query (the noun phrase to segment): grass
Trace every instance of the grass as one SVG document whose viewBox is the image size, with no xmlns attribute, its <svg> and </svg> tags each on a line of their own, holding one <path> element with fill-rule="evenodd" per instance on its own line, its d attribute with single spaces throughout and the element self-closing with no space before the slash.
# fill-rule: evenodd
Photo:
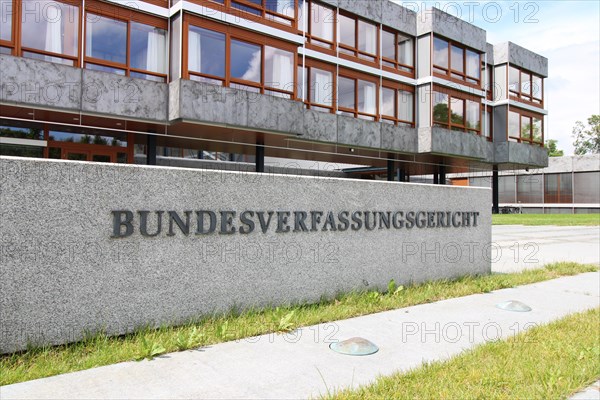
<svg viewBox="0 0 600 400">
<path fill-rule="evenodd" d="M 131 334 L 119 337 L 109 337 L 103 334 L 98 334 L 80 342 L 54 347 L 32 348 L 26 351 L 0 357 L 0 385 L 4 385 L 131 360 L 149 359 L 165 352 L 180 351 L 272 332 L 288 331 L 299 327 L 348 318 L 403 307 L 538 282 L 559 277 L 598 270 L 597 266 L 563 262 L 550 265 L 544 268 L 517 273 L 467 277 L 452 281 L 437 281 L 409 287 L 397 287 L 391 281 L 387 293 L 373 292 L 359 292 L 342 294 L 333 299 L 325 299 L 316 304 L 272 308 L 263 310 L 252 310 L 241 313 L 234 311 L 226 315 L 208 317 L 183 326 L 154 329 L 147 328 Z"/>
<path fill-rule="evenodd" d="M 492 225 L 545 225 L 568 226 L 596 226 L 600 225 L 600 214 L 497 214 L 492 216 Z"/>
<path fill-rule="evenodd" d="M 539 326 L 512 337 L 507 340 L 487 343 L 447 360 L 430 363 L 406 373 L 379 378 L 374 384 L 351 391 L 342 391 L 328 398 L 337 400 L 356 399 L 513 399 L 564 399 L 594 382 L 600 375 L 600 308 L 569 316 L 546 325 Z"/>
</svg>

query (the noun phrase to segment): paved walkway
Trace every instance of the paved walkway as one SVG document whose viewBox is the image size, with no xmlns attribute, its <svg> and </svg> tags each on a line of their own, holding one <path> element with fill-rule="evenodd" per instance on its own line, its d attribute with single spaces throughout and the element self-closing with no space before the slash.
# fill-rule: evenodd
<svg viewBox="0 0 600 400">
<path fill-rule="evenodd" d="M 600 400 L 600 380 L 599 380 L 589 387 L 582 391 L 577 393 L 568 400 Z"/>
<path fill-rule="evenodd" d="M 600 226 L 582 226 L 578 227 L 560 226 L 534 226 L 508 225 L 506 226 L 493 226 L 492 233 L 493 248 L 491 256 L 492 261 L 492 271 L 497 272 L 515 272 L 525 269 L 540 268 L 549 263 L 560 261 L 571 261 L 583 263 L 600 263 Z"/>
<path fill-rule="evenodd" d="M 373 382 L 378 375 L 386 375 L 420 366 L 422 362 L 448 358 L 483 342 L 507 337 L 519 331 L 563 317 L 571 313 L 598 307 L 600 299 L 600 273 L 589 273 L 515 288 L 447 300 L 304 328 L 291 335 L 266 335 L 241 341 L 221 344 L 198 350 L 168 354 L 151 361 L 129 362 L 7 386 L 0 388 L 0 396 L 3 400 L 20 398 L 111 399 L 237 398 L 294 399 L 317 396 L 342 387 L 355 387 Z M 328 348 L 328 342 L 342 340 L 355 336 L 367 338 L 380 346 L 380 351 L 372 356 L 354 357 L 337 354 Z M 498 302 L 515 299 L 533 307 L 532 312 L 522 313 L 505 311 L 494 307 Z"/>
</svg>

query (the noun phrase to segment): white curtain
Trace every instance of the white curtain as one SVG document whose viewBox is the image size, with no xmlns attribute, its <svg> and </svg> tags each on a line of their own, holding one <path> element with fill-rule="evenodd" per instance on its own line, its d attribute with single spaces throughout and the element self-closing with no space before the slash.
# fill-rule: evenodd
<svg viewBox="0 0 600 400">
<path fill-rule="evenodd" d="M 403 64 L 413 66 L 413 50 L 412 43 L 411 39 L 407 39 L 398 43 L 398 49 L 399 59 L 398 61 Z"/>
<path fill-rule="evenodd" d="M 361 21 L 359 24 L 359 42 L 362 48 L 360 50 L 364 51 L 371 54 L 377 54 L 377 40 L 376 27 L 370 24 L 364 23 Z"/>
<path fill-rule="evenodd" d="M 413 122 L 413 94 L 409 92 L 405 91 L 398 91 L 398 119 L 405 121 Z"/>
<path fill-rule="evenodd" d="M 311 101 L 315 103 L 328 106 L 332 106 L 332 98 L 331 94 L 332 88 L 332 76 L 330 72 L 320 70 L 313 68 L 311 72 L 314 78 L 314 88 L 312 88 L 312 97 Z"/>
<path fill-rule="evenodd" d="M 362 99 L 364 102 L 361 112 L 372 114 L 376 114 L 376 88 L 375 84 L 370 83 L 366 82 L 362 82 Z"/>
<path fill-rule="evenodd" d="M 188 51 L 188 67 L 190 71 L 198 72 L 202 72 L 201 67 L 201 52 L 201 37 L 200 33 L 189 30 Z"/>
<path fill-rule="evenodd" d="M 275 49 L 272 60 L 273 70 L 271 79 L 273 87 L 276 88 L 291 91 L 293 90 L 293 68 L 292 64 L 293 56 L 291 53 Z"/>
<path fill-rule="evenodd" d="M 162 73 L 166 73 L 166 58 L 165 37 L 162 31 L 155 30 L 148 32 L 147 55 L 146 66 L 147 70 L 154 72 Z"/>
<path fill-rule="evenodd" d="M 63 50 L 61 8 L 56 4 L 49 4 L 45 12 L 47 13 L 46 20 L 45 50 L 50 52 L 62 54 Z"/>
</svg>

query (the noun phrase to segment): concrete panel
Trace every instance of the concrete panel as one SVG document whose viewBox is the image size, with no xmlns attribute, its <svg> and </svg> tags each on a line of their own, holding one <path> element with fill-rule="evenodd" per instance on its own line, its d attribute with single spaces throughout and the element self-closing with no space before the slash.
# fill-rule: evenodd
<svg viewBox="0 0 600 400">
<path fill-rule="evenodd" d="M 342 10 L 348 11 L 361 17 L 372 21 L 378 23 L 382 23 L 382 4 L 390 0 L 369 0 L 365 1 L 349 0 L 338 0 L 338 7 Z"/>
<path fill-rule="evenodd" d="M 487 140 L 482 136 L 470 133 L 455 131 L 439 127 L 419 128 L 419 152 L 430 153 L 467 158 L 485 159 L 492 158 Z"/>
<path fill-rule="evenodd" d="M 0 102 L 22 105 L 36 106 L 44 108 L 68 111 L 79 111 L 81 103 L 81 69 L 49 62 L 0 54 Z"/>
<path fill-rule="evenodd" d="M 417 58 L 416 62 L 417 70 L 417 79 L 427 77 L 432 75 L 431 45 L 431 36 L 429 35 L 417 38 Z"/>
<path fill-rule="evenodd" d="M 32 344 L 57 344 L 81 339 L 85 331 L 92 333 L 102 330 L 111 335 L 126 333 L 140 326 L 181 323 L 203 315 L 228 311 L 233 305 L 240 309 L 298 302 L 312 302 L 344 291 L 385 288 L 392 277 L 399 284 L 416 283 L 433 279 L 451 279 L 467 274 L 487 274 L 491 269 L 488 244 L 491 239 L 491 194 L 489 189 L 453 187 L 356 180 L 259 174 L 1 157 L 0 242 L 3 248 L 0 287 L 1 327 L 0 352 L 11 352 Z M 341 212 L 369 212 L 394 213 L 403 226 L 378 222 L 373 230 L 344 228 Z M 297 225 L 293 214 L 286 223 L 276 214 L 267 226 L 267 214 L 263 214 L 264 233 L 257 212 L 251 216 L 255 230 L 244 234 L 239 231 L 244 225 L 240 217 L 244 210 L 308 211 L 307 226 Z M 199 234 L 196 212 L 200 210 L 215 210 L 218 219 L 215 232 Z M 115 236 L 114 210 L 132 211 L 132 235 L 118 238 L 128 230 L 118 224 Z M 419 226 L 410 227 L 410 212 L 438 212 L 429 223 L 427 214 L 418 214 Z M 148 232 L 142 236 L 139 211 L 150 211 Z M 313 231 L 310 210 L 325 212 Z M 470 223 L 456 212 L 479 213 L 477 226 L 473 226 L 474 214 L 468 214 Z M 460 226 L 447 225 L 447 212 L 455 216 Z M 161 229 L 158 233 L 156 211 L 164 211 Z M 221 211 L 236 211 L 231 223 Z M 190 224 L 186 224 L 185 210 L 192 210 Z M 182 219 L 178 222 L 168 211 L 173 211 Z M 328 214 L 335 222 L 327 227 Z M 236 231 L 228 235 L 232 225 Z"/>
<path fill-rule="evenodd" d="M 417 99 L 416 97 L 416 113 L 417 121 L 416 119 L 417 126 L 422 127 L 427 127 L 431 126 L 431 104 L 432 85 L 421 85 L 416 90 Z"/>
<path fill-rule="evenodd" d="M 381 145 L 381 124 L 356 118 L 339 115 L 337 117 L 337 131 L 338 143 L 356 146 L 375 148 L 379 148 Z"/>
<path fill-rule="evenodd" d="M 493 129 L 492 133 L 493 137 L 493 141 L 496 143 L 506 142 L 508 140 L 507 136 L 508 122 L 507 120 L 508 116 L 508 105 L 499 106 L 493 107 Z"/>
<path fill-rule="evenodd" d="M 401 32 L 407 33 L 412 36 L 416 36 L 417 32 L 416 22 L 417 16 L 416 12 L 393 2 L 389 1 L 383 1 L 382 6 L 382 24 L 393 28 Z"/>
<path fill-rule="evenodd" d="M 544 77 L 548 77 L 548 59 L 540 55 L 522 47 L 511 42 L 506 42 L 504 43 L 494 45 L 494 58 L 496 64 L 504 63 L 508 63 L 527 70 Z"/>
<path fill-rule="evenodd" d="M 111 73 L 82 69 L 83 79 L 82 112 L 104 115 L 112 117 L 120 116 L 142 120 L 163 122 L 167 120 L 168 100 L 168 84 L 122 76 Z"/>
<path fill-rule="evenodd" d="M 493 101 L 499 101 L 508 99 L 508 68 L 507 64 L 494 67 L 494 80 Z"/>
<path fill-rule="evenodd" d="M 169 121 L 173 121 L 178 119 L 182 116 L 180 115 L 181 111 L 180 107 L 181 101 L 181 85 L 179 80 L 173 80 L 169 85 L 169 92 L 168 113 L 168 117 Z"/>
<path fill-rule="evenodd" d="M 304 106 L 302 102 L 285 99 L 269 95 L 254 94 L 250 93 L 248 97 L 248 127 L 264 131 L 269 131 L 299 135 L 303 134 L 303 118 Z"/>
<path fill-rule="evenodd" d="M 531 145 L 526 143 L 508 142 L 494 143 L 494 162 L 498 164 L 515 164 L 523 167 L 538 168 L 545 168 L 548 164 L 548 159 L 547 150 L 541 146 Z"/>
<path fill-rule="evenodd" d="M 485 30 L 467 22 L 448 13 L 442 11 L 436 8 L 433 8 L 420 12 L 417 18 L 417 34 L 421 35 L 432 32 L 458 42 L 481 52 L 485 53 L 487 49 L 486 34 Z"/>
<path fill-rule="evenodd" d="M 486 43 L 486 47 L 487 63 L 491 65 L 494 65 L 494 46 L 490 43 Z"/>
<path fill-rule="evenodd" d="M 416 153 L 418 149 L 417 130 L 418 129 L 402 125 L 396 126 L 383 123 L 381 125 L 381 149 L 410 153 Z"/>
<path fill-rule="evenodd" d="M 333 143 L 337 142 L 337 116 L 334 114 L 306 109 L 303 115 L 303 138 L 316 141 Z"/>
<path fill-rule="evenodd" d="M 256 96 L 246 91 L 222 87 L 204 83 L 186 80 L 180 80 L 180 91 L 179 116 L 185 120 L 203 122 L 222 125 L 243 126 L 248 126 L 248 111 L 249 95 Z"/>
</svg>

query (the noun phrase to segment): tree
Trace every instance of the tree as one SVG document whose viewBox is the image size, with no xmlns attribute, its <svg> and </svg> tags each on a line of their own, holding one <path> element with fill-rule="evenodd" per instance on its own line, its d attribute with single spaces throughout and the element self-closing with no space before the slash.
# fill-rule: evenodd
<svg viewBox="0 0 600 400">
<path fill-rule="evenodd" d="M 546 141 L 546 145 L 545 146 L 548 152 L 548 156 L 551 157 L 560 157 L 564 155 L 564 151 L 557 148 L 557 140 L 552 139 Z"/>
<path fill-rule="evenodd" d="M 600 115 L 592 115 L 587 121 L 587 126 L 580 121 L 577 121 L 575 126 L 572 131 L 575 141 L 573 144 L 575 147 L 575 154 L 579 155 L 590 154 L 600 154 Z"/>
</svg>

